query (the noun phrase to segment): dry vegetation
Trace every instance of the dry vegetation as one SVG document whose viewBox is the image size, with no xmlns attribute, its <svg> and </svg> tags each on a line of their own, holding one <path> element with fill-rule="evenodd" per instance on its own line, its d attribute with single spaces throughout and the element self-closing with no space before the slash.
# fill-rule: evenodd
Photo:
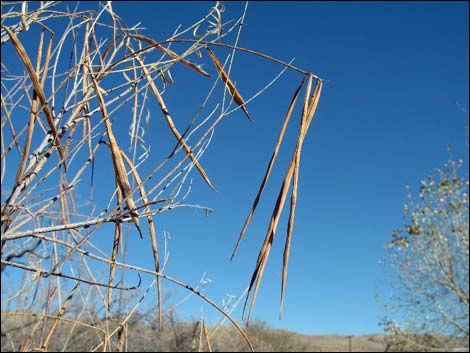
<svg viewBox="0 0 470 353">
<path fill-rule="evenodd" d="M 156 327 L 157 322 L 144 324 L 144 319 L 136 314 L 126 327 L 126 340 L 124 349 L 128 351 L 172 351 L 176 352 L 207 351 L 249 351 L 239 334 L 238 336 L 234 329 L 226 326 L 219 327 L 207 342 L 204 336 L 204 329 L 200 320 L 192 323 L 179 321 L 171 315 L 166 318 L 164 328 L 160 331 Z M 277 352 L 294 352 L 349 351 L 349 337 L 340 335 L 334 336 L 316 336 L 304 335 L 286 331 L 269 329 L 264 323 L 255 321 L 246 331 L 256 351 Z M 49 346 L 50 351 L 86 351 L 90 344 L 99 345 L 101 338 L 96 332 L 104 332 L 109 324 L 104 317 L 102 320 L 87 323 L 94 328 L 89 328 L 83 325 L 79 326 L 70 322 L 62 322 Z M 24 336 L 30 332 L 30 326 L 34 324 L 33 318 L 20 318 L 14 319 L 10 317 L 2 319 L 4 327 L 4 335 L 2 339 L 2 351 L 10 351 L 24 340 Z M 385 351 L 384 337 L 380 335 L 369 335 L 351 337 L 351 347 L 352 351 L 372 352 Z M 113 337 L 109 343 L 113 351 L 120 346 L 118 337 Z M 39 341 L 38 331 L 32 341 Z M 212 328 L 206 328 L 206 332 L 212 332 Z M 68 335 L 73 329 L 74 335 Z"/>
<path fill-rule="evenodd" d="M 414 196 L 409 188 L 408 201 L 405 207 L 406 226 L 392 233 L 392 241 L 387 245 L 388 251 L 385 264 L 391 268 L 393 294 L 386 302 L 386 312 L 389 316 L 383 319 L 384 328 L 387 333 L 387 343 L 391 350 L 430 351 L 447 351 L 452 350 L 469 351 L 469 321 L 469 189 L 468 170 L 462 174 L 463 160 L 451 160 L 421 181 L 418 197 Z"/>
<path fill-rule="evenodd" d="M 322 90 L 322 80 L 309 72 L 258 52 L 239 47 L 238 41 L 245 13 L 236 20 L 224 21 L 223 5 L 217 2 L 204 17 L 185 29 L 177 28 L 171 37 L 160 41 L 143 35 L 138 25 L 130 27 L 113 11 L 112 2 L 75 4 L 48 2 L 2 2 L 1 176 L 2 180 L 1 228 L 2 236 L 2 350 L 80 350 L 84 351 L 163 350 L 276 350 L 301 349 L 290 334 L 279 332 L 274 334 L 255 325 L 244 331 L 228 311 L 200 292 L 203 283 L 193 287 L 174 278 L 165 271 L 167 256 L 165 237 L 157 231 L 158 215 L 180 207 L 200 208 L 209 213 L 211 208 L 186 201 L 192 189 L 192 177 L 199 175 L 209 188 L 216 189 L 201 161 L 219 122 L 239 109 L 252 121 L 247 105 L 270 85 L 263 85 L 252 97 L 245 97 L 230 75 L 235 55 L 246 55 L 280 67 L 280 75 L 288 70 L 298 73 L 299 83 L 292 98 L 286 97 L 287 112 L 265 174 L 238 241 L 237 248 L 245 233 L 268 181 L 299 96 L 304 94 L 297 139 L 249 285 L 245 307 L 251 295 L 248 318 L 251 314 L 283 208 L 290 191 L 288 230 L 286 235 L 282 279 L 281 312 L 288 265 L 290 243 L 293 230 L 302 145 L 314 116 Z M 208 328 L 203 324 L 186 324 L 174 319 L 172 307 L 163 305 L 163 281 L 173 283 L 196 295 L 215 309 L 232 324 L 232 329 L 221 325 Z M 177 85 L 170 71 L 186 69 L 196 90 L 200 82 L 212 82 L 206 97 L 188 116 L 175 118 L 166 98 Z M 154 264 L 147 269 L 128 261 L 127 255 L 139 242 L 149 242 L 149 251 L 145 254 Z M 152 296 L 156 298 L 150 318 L 139 311 L 142 302 Z M 156 137 L 146 133 L 148 126 L 156 121 L 164 121 Z M 160 153 L 161 140 L 168 148 L 168 154 Z M 143 275 L 152 276 L 153 280 L 144 285 Z M 224 43 L 225 38 L 234 38 L 232 44 Z M 110 181 L 105 184 L 95 182 L 100 178 Z"/>
</svg>

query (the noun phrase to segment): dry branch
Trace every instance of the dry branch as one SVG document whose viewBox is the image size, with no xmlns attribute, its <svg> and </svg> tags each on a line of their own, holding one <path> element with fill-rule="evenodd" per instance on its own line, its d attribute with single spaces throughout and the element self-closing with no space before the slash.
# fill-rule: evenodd
<svg viewBox="0 0 470 353">
<path fill-rule="evenodd" d="M 161 280 L 166 280 L 195 294 L 232 323 L 252 351 L 254 346 L 232 316 L 199 290 L 163 273 L 168 257 L 166 240 L 164 252 L 159 253 L 156 216 L 175 208 L 188 207 L 210 211 L 208 207 L 185 202 L 192 189 L 191 173 L 195 168 L 210 188 L 215 189 L 200 161 L 222 119 L 240 108 L 251 122 L 247 107 L 288 69 L 301 74 L 301 80 L 291 100 L 265 173 L 232 254 L 232 259 L 245 235 L 271 175 L 306 76 L 308 80 L 304 107 L 294 152 L 287 168 L 247 292 L 245 307 L 251 295 L 250 318 L 284 205 L 290 191 L 290 209 L 283 259 L 280 308 L 281 315 L 285 293 L 288 263 L 296 209 L 302 145 L 316 110 L 321 92 L 322 80 L 309 72 L 262 53 L 237 46 L 244 14 L 228 31 L 222 17 L 222 6 L 218 1 L 205 17 L 161 42 L 141 34 L 138 26 L 128 28 L 115 12 L 110 1 L 102 4 L 97 11 L 78 11 L 79 5 L 73 10 L 54 2 L 12 2 L 12 10 L 2 11 L 2 44 L 11 41 L 3 50 L 15 51 L 27 73 L 16 74 L 2 62 L 2 105 L 1 140 L 2 180 L 13 180 L 1 208 L 2 228 L 2 270 L 12 266 L 24 272 L 24 286 L 9 296 L 25 303 L 27 298 L 33 298 L 32 308 L 45 307 L 40 321 L 17 346 L 25 350 L 34 347 L 45 350 L 51 347 L 61 321 L 82 325 L 81 315 L 95 317 L 102 308 L 106 309 L 106 329 L 92 330 L 99 339 L 93 350 L 125 349 L 132 334 L 131 321 L 150 291 L 140 289 L 140 273 L 153 276 L 157 288 L 158 324 L 162 327 L 164 310 Z M 190 122 L 175 120 L 169 111 L 166 91 L 174 88 L 170 69 L 180 64 L 199 74 L 194 76 L 194 85 L 211 77 L 197 61 L 214 64 L 217 74 L 207 95 Z M 282 66 L 281 73 L 255 95 L 242 97 L 230 72 L 236 51 Z M 161 144 L 155 149 L 155 140 L 164 141 L 148 134 L 152 101 L 162 113 L 176 144 L 169 154 L 161 155 Z M 135 266 L 127 254 L 136 244 L 135 229 L 143 239 L 142 220 L 148 224 L 150 269 Z M 38 34 L 36 61 L 34 68 L 20 38 L 25 29 Z M 209 333 L 202 318 L 199 329 L 199 350 L 212 351 L 210 338 L 215 329 Z M 100 164 L 101 152 L 112 155 L 113 171 L 98 183 L 96 173 L 107 170 Z M 232 50 L 232 58 L 224 68 L 213 50 Z M 125 286 L 125 270 L 139 273 L 139 285 Z M 229 112 L 224 104 L 227 91 L 237 106 Z M 219 79 L 227 89 L 221 97 L 214 97 Z M 239 31 L 234 44 L 223 43 L 232 30 Z M 55 164 L 50 158 L 56 148 L 61 159 Z M 109 249 L 101 249 L 101 239 L 109 239 Z M 128 304 L 124 294 L 136 290 Z M 71 280 L 75 285 L 71 292 L 64 292 Z M 157 60 L 151 59 L 157 50 L 164 54 Z M 130 139 L 120 138 L 128 126 Z M 45 50 L 45 32 L 52 33 Z M 30 115 L 20 120 L 24 106 Z M 168 48 L 178 42 L 178 53 Z M 116 327 L 113 315 L 115 309 L 119 313 Z M 48 318 L 55 318 L 50 327 L 46 325 Z M 60 33 L 60 39 L 53 41 L 54 33 Z M 197 39 L 184 38 L 192 32 Z M 104 143 L 110 150 L 98 149 Z M 208 24 L 205 34 L 200 32 Z M 20 258 L 7 255 L 20 254 Z M 73 311 L 78 305 L 80 313 Z"/>
</svg>

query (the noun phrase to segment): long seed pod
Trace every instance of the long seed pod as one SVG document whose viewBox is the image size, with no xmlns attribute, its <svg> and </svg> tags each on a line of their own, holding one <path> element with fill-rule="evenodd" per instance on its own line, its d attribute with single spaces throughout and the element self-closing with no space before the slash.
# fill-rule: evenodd
<svg viewBox="0 0 470 353">
<path fill-rule="evenodd" d="M 250 115 L 245 105 L 245 101 L 225 71 L 222 65 L 218 59 L 212 51 L 207 46 L 206 48 L 211 59 L 214 63 L 220 77 L 222 81 L 228 88 L 230 93 L 234 100 L 241 108 L 249 120 L 253 122 L 254 121 Z"/>
<path fill-rule="evenodd" d="M 13 31 L 11 31 L 7 26 L 2 26 L 8 34 L 16 50 L 28 73 L 33 85 L 33 87 L 37 94 L 42 106 L 48 122 L 53 138 L 52 144 L 56 146 L 58 151 L 59 155 L 63 162 L 64 168 L 66 171 L 66 164 L 65 155 L 60 143 L 60 136 L 59 136 L 54 122 L 53 115 L 50 109 L 42 86 L 38 76 L 32 64 L 30 59 L 23 46 Z"/>
<path fill-rule="evenodd" d="M 142 232 L 140 227 L 139 216 L 137 213 L 135 203 L 132 197 L 131 190 L 127 175 L 126 169 L 125 169 L 120 150 L 112 130 L 112 125 L 109 119 L 104 99 L 102 95 L 101 90 L 90 66 L 88 64 L 88 69 L 93 82 L 93 85 L 99 101 L 100 107 L 105 125 L 106 131 L 108 135 L 110 148 L 115 172 L 115 176 L 124 198 L 130 214 L 141 238 L 143 238 Z"/>
<path fill-rule="evenodd" d="M 128 37 L 132 37 L 140 40 L 145 42 L 150 45 L 162 51 L 170 56 L 177 61 L 190 68 L 202 74 L 207 77 L 211 77 L 212 76 L 198 66 L 190 62 L 171 50 L 165 47 L 152 39 L 142 35 L 136 34 L 128 34 Z"/>
<path fill-rule="evenodd" d="M 291 118 L 292 114 L 294 108 L 300 91 L 304 83 L 305 75 L 301 81 L 295 92 L 290 104 L 287 112 L 272 155 L 259 189 L 247 218 L 244 225 L 232 254 L 231 259 L 232 260 L 243 238 L 250 223 L 265 187 L 269 179 L 274 163 L 276 159 L 288 124 Z"/>
<path fill-rule="evenodd" d="M 252 276 L 247 294 L 243 311 L 245 311 L 248 300 L 251 293 L 253 291 L 251 302 L 248 314 L 248 321 L 249 321 L 253 310 L 259 288 L 270 252 L 274 238 L 290 185 L 293 177 L 294 177 L 293 187 L 291 199 L 291 205 L 283 262 L 280 315 L 282 315 L 282 307 L 284 296 L 290 245 L 294 223 L 295 208 L 297 199 L 297 191 L 300 157 L 303 143 L 319 102 L 322 89 L 322 81 L 318 79 L 313 92 L 310 97 L 310 89 L 314 75 L 310 75 L 306 91 L 306 97 L 302 114 L 296 148 L 293 154 L 287 171 L 285 176 L 274 208 L 264 242 L 260 250 L 254 271 Z"/>
<path fill-rule="evenodd" d="M 156 232 L 153 217 L 151 214 L 151 210 L 150 205 L 148 205 L 149 202 L 145 188 L 141 178 L 137 170 L 132 162 L 128 156 L 120 149 L 122 156 L 128 165 L 134 177 L 139 188 L 140 193 L 143 201 L 145 205 L 145 210 L 148 214 L 146 218 L 149 226 L 149 232 L 152 246 L 152 250 L 154 261 L 155 271 L 158 272 L 160 271 L 160 267 L 158 246 Z M 158 275 L 156 278 L 157 284 L 158 315 L 159 328 L 161 331 L 163 322 L 162 293 L 161 279 Z"/>
</svg>

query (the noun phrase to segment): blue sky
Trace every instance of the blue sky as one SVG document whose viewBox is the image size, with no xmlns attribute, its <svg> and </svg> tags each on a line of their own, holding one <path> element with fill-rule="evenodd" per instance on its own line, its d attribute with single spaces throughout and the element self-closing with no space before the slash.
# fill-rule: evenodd
<svg viewBox="0 0 470 353">
<path fill-rule="evenodd" d="M 384 255 L 384 245 L 390 238 L 392 230 L 402 225 L 407 183 L 416 190 L 421 179 L 448 159 L 447 144 L 453 145 L 453 156 L 466 158 L 468 114 L 459 107 L 468 108 L 468 52 L 468 2 L 251 2 L 249 6 L 239 45 L 288 61 L 295 57 L 294 64 L 326 79 L 321 100 L 303 149 L 296 219 L 292 244 L 283 320 L 278 320 L 282 258 L 286 225 L 287 209 L 281 221 L 254 310 L 254 317 L 267 321 L 270 326 L 312 334 L 362 334 L 380 332 L 379 319 L 383 312 L 375 297 L 384 299 L 388 294 L 386 271 L 379 264 Z M 229 258 L 264 173 L 292 95 L 300 78 L 289 72 L 248 107 L 256 123 L 250 124 L 240 111 L 220 123 L 210 147 L 201 161 L 219 192 L 212 193 L 195 173 L 190 201 L 210 206 L 215 211 L 208 217 L 195 209 L 179 209 L 157 218 L 158 232 L 165 230 L 171 234 L 168 274 L 194 285 L 205 271 L 212 281 L 205 293 L 220 304 L 225 294 L 240 295 L 248 284 L 297 133 L 294 124 L 289 130 L 268 186 L 246 236 L 233 262 Z M 144 34 L 163 41 L 180 24 L 187 26 L 203 16 L 211 6 L 211 2 L 133 2 L 114 2 L 114 10 L 130 25 L 139 22 L 146 28 Z M 242 94 L 249 96 L 273 78 L 281 68 L 244 54 L 236 54 L 232 73 Z M 211 320 L 218 316 L 196 297 L 180 306 L 180 314 L 186 318 L 198 317 L 202 311 Z M 194 96 L 189 85 L 173 96 L 169 94 L 167 104 L 175 117 L 184 115 L 188 96 Z M 133 241 L 128 260 L 148 267 L 152 266 L 148 243 Z M 224 15 L 227 19 L 240 17 L 244 7 L 243 2 L 226 2 Z M 184 80 L 177 70 L 175 80 Z M 241 318 L 241 312 L 237 310 L 234 317 Z M 221 56 L 228 53 L 218 49 Z"/>
</svg>

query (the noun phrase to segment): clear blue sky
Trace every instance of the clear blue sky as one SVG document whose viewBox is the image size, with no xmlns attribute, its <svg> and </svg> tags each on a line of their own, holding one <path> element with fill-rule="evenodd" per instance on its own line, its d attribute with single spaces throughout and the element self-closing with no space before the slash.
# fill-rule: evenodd
<svg viewBox="0 0 470 353">
<path fill-rule="evenodd" d="M 294 64 L 327 79 L 319 107 L 303 149 L 298 200 L 283 318 L 278 320 L 282 258 L 288 210 L 284 212 L 254 310 L 254 317 L 266 320 L 270 326 L 313 334 L 361 334 L 381 332 L 378 322 L 383 312 L 375 296 L 387 297 L 386 271 L 378 264 L 384 255 L 384 245 L 390 238 L 392 230 L 403 224 L 402 210 L 406 199 L 405 185 L 409 184 L 416 190 L 421 179 L 448 159 L 446 144 L 452 145 L 454 156 L 467 158 L 466 146 L 468 117 L 458 106 L 468 109 L 469 83 L 469 6 L 466 2 L 253 2 L 249 6 L 239 45 L 288 61 L 295 57 Z M 191 209 L 173 211 L 156 220 L 159 234 L 166 229 L 171 235 L 168 274 L 194 285 L 205 271 L 212 281 L 205 292 L 219 304 L 225 294 L 240 295 L 249 282 L 291 151 L 288 144 L 284 144 L 269 185 L 235 259 L 230 264 L 229 257 L 262 178 L 290 100 L 298 82 L 298 76 L 288 73 L 248 108 L 255 121 L 252 125 L 240 112 L 233 115 L 218 127 L 210 148 L 201 160 L 219 193 L 210 192 L 196 172 L 190 201 L 212 207 L 214 211 L 207 219 L 202 212 Z M 128 2 L 114 2 L 114 10 L 130 25 L 139 22 L 147 28 L 143 33 L 159 40 L 167 38 L 179 24 L 187 26 L 203 16 L 211 6 L 211 2 Z M 248 96 L 269 81 L 281 68 L 243 54 L 237 54 L 232 72 L 241 92 Z M 208 319 L 217 318 L 216 312 L 194 297 L 179 309 L 184 318 L 198 317 L 202 310 Z M 151 268 L 152 264 L 148 243 L 134 241 L 128 260 Z M 191 95 L 191 86 L 180 96 L 168 96 L 167 103 L 174 116 L 183 116 L 186 103 L 184 94 Z M 240 17 L 245 4 L 241 2 L 227 2 L 224 19 Z M 295 126 L 288 130 L 287 142 L 293 143 L 297 133 Z M 242 318 L 239 309 L 234 317 Z M 213 66 L 206 66 L 214 74 Z"/>
</svg>

